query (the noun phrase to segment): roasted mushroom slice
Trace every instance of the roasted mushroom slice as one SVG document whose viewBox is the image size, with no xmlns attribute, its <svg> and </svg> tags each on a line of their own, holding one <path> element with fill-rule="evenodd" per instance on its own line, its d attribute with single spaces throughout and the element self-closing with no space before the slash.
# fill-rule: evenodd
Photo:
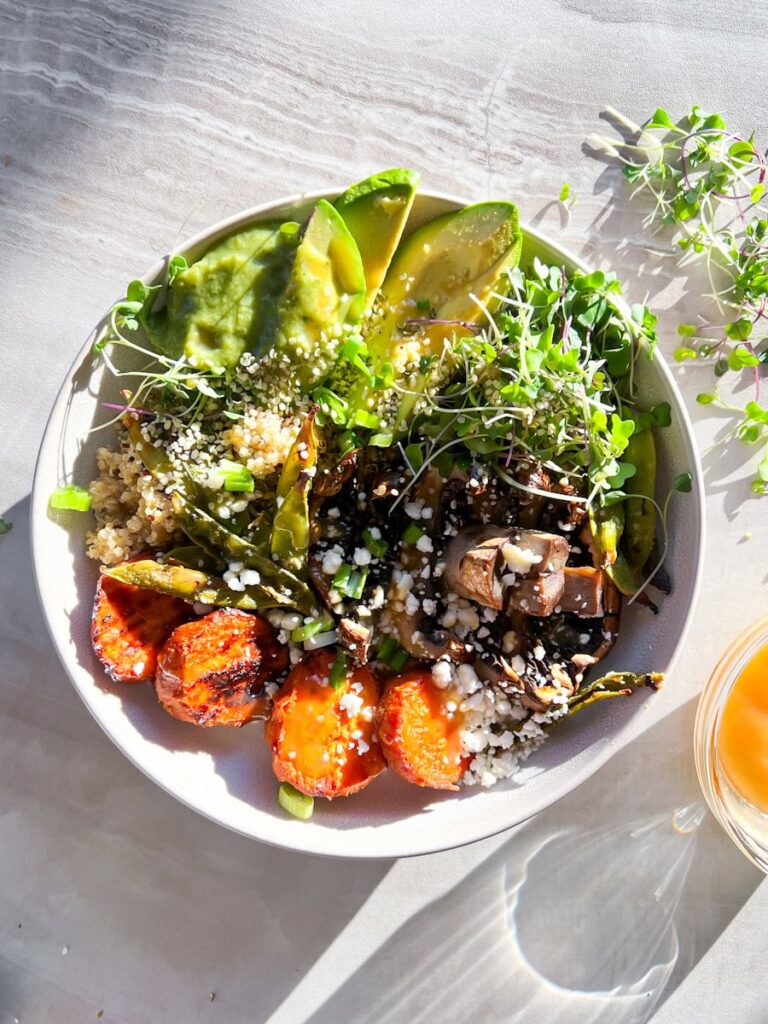
<svg viewBox="0 0 768 1024">
<path fill-rule="evenodd" d="M 603 612 L 602 601 L 603 597 L 604 575 L 602 570 L 591 567 L 565 567 L 564 572 L 564 588 L 559 603 L 561 611 L 573 613 L 581 618 L 593 618 L 602 616 Z"/>
<path fill-rule="evenodd" d="M 534 617 L 546 617 L 552 614 L 559 605 L 564 591 L 564 570 L 541 576 L 527 577 L 516 577 L 509 587 L 507 593 L 507 607 L 512 610 L 519 611 Z"/>
<path fill-rule="evenodd" d="M 568 558 L 569 546 L 564 537 L 539 531 L 485 525 L 465 527 L 450 542 L 446 550 L 446 565 L 445 580 L 448 587 L 460 596 L 497 610 L 503 608 L 503 577 L 512 574 L 516 577 L 526 578 L 535 574 L 551 574 L 561 572 Z"/>
</svg>

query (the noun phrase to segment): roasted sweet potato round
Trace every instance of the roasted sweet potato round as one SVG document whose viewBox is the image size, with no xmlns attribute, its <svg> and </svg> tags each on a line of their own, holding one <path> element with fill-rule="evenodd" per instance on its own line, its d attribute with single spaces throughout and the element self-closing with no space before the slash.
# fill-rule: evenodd
<svg viewBox="0 0 768 1024">
<path fill-rule="evenodd" d="M 349 795 L 361 789 L 386 767 L 375 731 L 375 712 L 378 701 L 378 684 L 367 667 L 352 668 L 343 684 L 335 689 L 328 682 L 335 655 L 324 650 L 307 656 L 292 670 L 274 701 L 271 714 L 266 724 L 265 735 L 273 754 L 273 770 L 280 781 L 287 782 L 306 795 L 330 798 Z"/>
<path fill-rule="evenodd" d="M 241 726 L 263 710 L 265 705 L 260 693 L 265 682 L 283 672 L 287 665 L 287 649 L 277 641 L 274 629 L 264 617 L 232 609 L 220 609 L 204 617 L 180 626 L 169 636 L 158 657 L 155 687 L 160 704 L 175 718 L 201 726 L 227 725 Z"/>
<path fill-rule="evenodd" d="M 153 678 L 160 649 L 171 631 L 194 615 L 191 606 L 183 600 L 120 582 L 101 575 L 97 588 L 91 623 L 91 637 L 93 648 L 108 675 L 117 682 L 136 683 Z"/>
<path fill-rule="evenodd" d="M 394 678 L 385 687 L 377 717 L 380 742 L 388 765 L 405 780 L 420 786 L 438 789 L 455 790 L 471 759 L 462 752 L 460 736 L 464 716 L 455 707 L 460 701 L 451 691 L 438 688 L 429 670 L 417 670 Z"/>
</svg>

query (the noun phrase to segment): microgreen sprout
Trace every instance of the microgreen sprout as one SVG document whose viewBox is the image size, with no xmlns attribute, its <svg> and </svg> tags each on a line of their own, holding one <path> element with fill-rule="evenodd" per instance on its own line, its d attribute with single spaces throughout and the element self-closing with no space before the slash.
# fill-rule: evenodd
<svg viewBox="0 0 768 1024">
<path fill-rule="evenodd" d="M 682 266 L 693 260 L 704 261 L 710 286 L 709 296 L 717 310 L 717 320 L 678 325 L 682 342 L 673 353 L 676 362 L 705 361 L 712 365 L 716 378 L 730 373 L 747 375 L 754 387 L 754 399 L 743 408 L 723 403 L 716 389 L 698 396 L 699 404 L 728 408 L 741 420 L 728 435 L 764 449 L 751 489 L 757 494 L 768 493 L 768 421 L 766 405 L 761 404 L 761 370 L 768 362 L 768 205 L 766 201 L 768 157 L 755 140 L 754 133 L 746 137 L 728 130 L 720 114 L 706 114 L 696 105 L 679 122 L 660 107 L 644 125 L 636 125 L 622 115 L 610 112 L 633 136 L 634 142 L 623 144 L 596 136 L 590 139 L 594 146 L 621 162 L 624 176 L 635 187 L 632 195 L 645 194 L 653 197 L 653 205 L 646 219 L 646 226 L 675 227 L 674 243 Z"/>
</svg>

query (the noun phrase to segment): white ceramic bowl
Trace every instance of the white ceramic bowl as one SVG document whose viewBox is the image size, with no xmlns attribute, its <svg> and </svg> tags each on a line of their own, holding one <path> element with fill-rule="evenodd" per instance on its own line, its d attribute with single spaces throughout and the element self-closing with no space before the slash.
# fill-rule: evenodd
<svg viewBox="0 0 768 1024">
<path fill-rule="evenodd" d="M 32 497 L 32 537 L 37 584 L 52 638 L 65 668 L 88 709 L 122 752 L 161 787 L 195 810 L 239 833 L 274 845 L 318 854 L 345 857 L 386 857 L 421 854 L 462 845 L 505 830 L 547 807 L 584 781 L 640 729 L 640 716 L 665 696 L 646 691 L 626 700 L 611 701 L 562 725 L 513 780 L 490 789 L 467 788 L 457 795 L 444 794 L 407 785 L 390 771 L 352 799 L 317 802 L 314 817 L 307 823 L 289 818 L 276 805 L 276 787 L 260 722 L 244 729 L 197 729 L 172 719 L 157 704 L 151 687 L 110 684 L 90 648 L 89 622 L 98 568 L 84 553 L 84 535 L 91 517 L 74 513 L 54 516 L 47 511 L 50 492 L 65 480 L 86 484 L 95 474 L 95 447 L 114 443 L 110 430 L 89 434 L 90 427 L 111 417 L 98 403 L 116 400 L 117 384 L 90 351 L 98 327 L 77 356 L 56 400 L 41 444 Z M 671 546 L 667 564 L 674 583 L 674 593 L 661 601 L 661 614 L 655 617 L 636 605 L 624 611 L 621 638 L 603 667 L 669 672 L 690 618 L 699 579 L 703 545 L 703 486 L 689 420 L 676 386 L 661 356 L 638 362 L 640 392 L 649 403 L 667 400 L 672 408 L 672 426 L 660 433 L 659 486 L 661 494 L 678 473 L 689 470 L 694 476 L 693 493 L 672 501 L 669 523 Z M 324 192 L 262 205 L 223 221 L 177 248 L 192 258 L 229 233 L 264 218 L 296 216 L 296 206 L 309 208 Z M 584 268 L 577 258 L 537 232 L 524 227 L 525 260 L 536 254 L 567 269 Z M 466 201 L 421 190 L 415 203 L 410 228 Z M 148 284 L 160 278 L 164 261 L 157 262 L 143 277 Z"/>
</svg>

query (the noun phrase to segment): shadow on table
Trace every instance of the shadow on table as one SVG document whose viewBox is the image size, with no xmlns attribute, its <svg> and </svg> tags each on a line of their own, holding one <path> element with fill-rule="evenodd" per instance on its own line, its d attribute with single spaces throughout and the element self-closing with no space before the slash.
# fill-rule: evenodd
<svg viewBox="0 0 768 1024">
<path fill-rule="evenodd" d="M 395 1024 L 403 1021 L 448 1024 L 455 1021 L 560 1022 L 571 1024 L 642 1024 L 677 986 L 706 951 L 709 935 L 721 933 L 763 877 L 730 846 L 699 799 L 693 780 L 690 746 L 693 701 L 668 715 L 653 731 L 628 746 L 577 791 L 521 828 L 495 853 L 449 893 L 412 917 L 307 1020 L 307 1024 L 334 1024 L 343 1019 L 362 1024 Z M 705 893 L 713 894 L 705 914 L 700 905 Z"/>
<path fill-rule="evenodd" d="M 392 862 L 358 862 L 313 858 L 267 847 L 237 836 L 190 812 L 143 777 L 101 733 L 64 676 L 44 627 L 34 584 L 28 531 L 29 499 L 1 512 L 14 526 L 0 538 L 0 647 L 3 653 L 0 692 L 0 846 L 4 880 L 0 934 L 0 1019 L 47 1020 L 54 1005 L 58 1024 L 95 1019 L 100 1009 L 111 1022 L 226 1020 L 227 1024 L 254 1019 L 247 1006 L 266 1018 L 352 919 L 390 869 Z"/>
</svg>

